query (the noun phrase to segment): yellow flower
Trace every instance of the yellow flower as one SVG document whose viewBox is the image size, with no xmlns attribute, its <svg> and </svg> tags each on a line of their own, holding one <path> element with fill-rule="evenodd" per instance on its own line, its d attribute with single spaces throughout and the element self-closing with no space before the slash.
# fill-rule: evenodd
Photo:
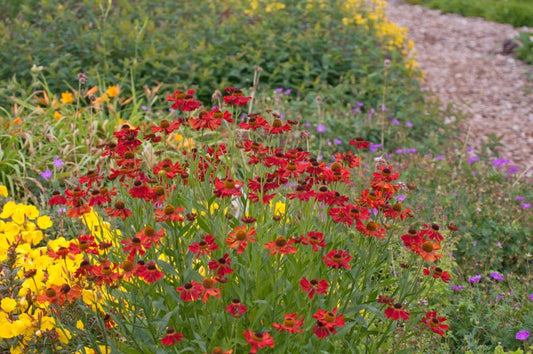
<svg viewBox="0 0 533 354">
<path fill-rule="evenodd" d="M 80 320 L 79 319 L 76 323 L 76 328 L 81 329 L 79 330 L 84 330 L 84 325 L 82 321 Z"/>
<path fill-rule="evenodd" d="M 24 212 L 28 219 L 33 220 L 39 216 L 39 211 L 35 206 L 31 205 L 26 205 L 25 208 Z M 24 206 L 22 203 L 20 206 Z"/>
<path fill-rule="evenodd" d="M 63 115 L 57 111 L 54 112 L 54 118 L 57 120 L 61 120 L 59 119 L 63 118 Z"/>
<path fill-rule="evenodd" d="M 111 86 L 107 89 L 106 93 L 108 97 L 112 98 L 118 95 L 119 91 L 119 86 L 117 85 L 113 86 Z"/>
<path fill-rule="evenodd" d="M 0 218 L 5 219 L 10 218 L 15 210 L 17 209 L 17 206 L 15 202 L 11 201 L 10 201 L 6 203 L 3 208 L 2 213 L 0 213 Z"/>
<path fill-rule="evenodd" d="M 53 225 L 51 220 L 49 216 L 42 216 L 37 219 L 37 224 L 40 229 L 44 230 L 49 228 Z"/>
<path fill-rule="evenodd" d="M 68 104 L 74 102 L 74 100 L 73 95 L 68 91 L 66 91 L 61 94 L 61 100 L 60 98 L 61 103 L 66 104 Z"/>
<path fill-rule="evenodd" d="M 2 185 L 0 185 L 0 197 L 8 197 L 8 191 L 6 186 Z"/>
<path fill-rule="evenodd" d="M 15 309 L 16 305 L 17 304 L 15 300 L 11 298 L 3 298 L 0 303 L 0 306 L 4 312 L 9 313 Z"/>
</svg>

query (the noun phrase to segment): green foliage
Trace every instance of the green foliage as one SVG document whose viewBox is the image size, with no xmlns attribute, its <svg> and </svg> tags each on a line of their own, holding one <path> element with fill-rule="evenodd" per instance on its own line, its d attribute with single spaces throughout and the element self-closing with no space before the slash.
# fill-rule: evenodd
<svg viewBox="0 0 533 354">
<path fill-rule="evenodd" d="M 458 13 L 464 16 L 481 17 L 494 21 L 504 23 L 508 23 L 516 27 L 525 26 L 533 27 L 533 4 L 528 0 L 508 0 L 504 1 L 496 0 L 407 0 L 407 2 L 441 10 L 446 13 Z"/>
<path fill-rule="evenodd" d="M 533 65 L 533 34 L 531 33 L 526 32 L 522 31 L 518 39 L 519 39 L 522 45 L 522 46 L 518 47 L 517 51 L 518 53 L 518 58 L 528 63 Z"/>
</svg>

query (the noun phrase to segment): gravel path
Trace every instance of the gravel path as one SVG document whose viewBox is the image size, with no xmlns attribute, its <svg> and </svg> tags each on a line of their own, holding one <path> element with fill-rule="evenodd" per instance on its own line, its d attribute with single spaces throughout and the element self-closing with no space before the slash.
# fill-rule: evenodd
<svg viewBox="0 0 533 354">
<path fill-rule="evenodd" d="M 426 76 L 424 87 L 434 93 L 445 106 L 451 103 L 468 116 L 462 129 L 464 134 L 468 131 L 470 145 L 479 146 L 492 133 L 503 136 L 502 142 L 505 146 L 499 149 L 501 157 L 511 160 L 523 170 L 533 165 L 533 68 L 511 57 L 502 54 L 503 43 L 505 39 L 514 38 L 518 33 L 512 26 L 492 22 L 477 18 L 467 18 L 453 14 L 443 14 L 439 11 L 406 4 L 401 0 L 388 0 L 387 16 L 395 23 L 408 29 L 408 36 L 415 42 L 415 49 L 418 53 L 417 59 Z M 533 173 L 531 168 L 528 175 Z"/>
</svg>

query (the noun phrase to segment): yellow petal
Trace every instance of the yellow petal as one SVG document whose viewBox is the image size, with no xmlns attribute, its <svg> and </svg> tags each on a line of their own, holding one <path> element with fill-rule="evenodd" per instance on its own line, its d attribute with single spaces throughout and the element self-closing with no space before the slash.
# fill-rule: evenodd
<svg viewBox="0 0 533 354">
<path fill-rule="evenodd" d="M 10 298 L 3 298 L 0 303 L 0 307 L 3 308 L 1 309 L 7 313 L 10 313 L 15 308 L 17 303 L 16 302 L 14 299 Z"/>
</svg>

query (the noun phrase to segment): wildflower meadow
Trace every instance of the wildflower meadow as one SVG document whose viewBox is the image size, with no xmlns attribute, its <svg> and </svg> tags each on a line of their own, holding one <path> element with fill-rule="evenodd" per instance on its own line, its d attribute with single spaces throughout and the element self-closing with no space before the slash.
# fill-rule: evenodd
<svg viewBox="0 0 533 354">
<path fill-rule="evenodd" d="M 382 0 L 290 1 L 58 1 L 36 2 L 28 0 L 6 5 L 0 23 L 2 54 L 20 59 L 0 72 L 0 351 L 16 353 L 305 353 L 492 352 L 532 353 L 533 296 L 530 182 L 518 166 L 498 156 L 495 141 L 476 149 L 458 135 L 458 123 L 449 123 L 449 116 L 461 118 L 461 112 L 444 109 L 419 89 L 423 77 L 405 32 L 386 18 Z"/>
</svg>

